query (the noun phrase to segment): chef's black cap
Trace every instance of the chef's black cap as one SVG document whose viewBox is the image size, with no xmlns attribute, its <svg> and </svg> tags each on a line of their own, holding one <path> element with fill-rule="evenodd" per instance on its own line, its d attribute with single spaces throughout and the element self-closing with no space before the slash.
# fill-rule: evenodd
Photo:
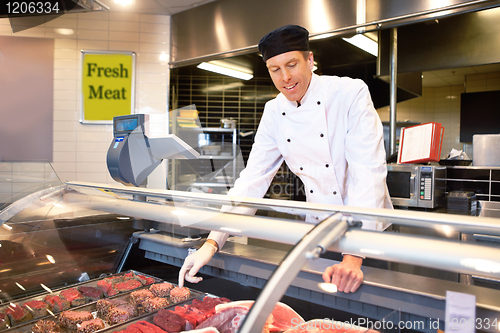
<svg viewBox="0 0 500 333">
<path fill-rule="evenodd" d="M 303 27 L 296 25 L 286 25 L 270 32 L 259 41 L 258 48 L 262 55 L 264 62 L 273 57 L 280 54 L 292 51 L 309 51 L 309 32 Z"/>
</svg>

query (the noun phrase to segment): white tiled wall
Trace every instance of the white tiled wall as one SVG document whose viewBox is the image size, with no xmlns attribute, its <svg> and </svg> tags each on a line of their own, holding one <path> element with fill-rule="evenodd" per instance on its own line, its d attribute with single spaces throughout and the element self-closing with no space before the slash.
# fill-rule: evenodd
<svg viewBox="0 0 500 333">
<path fill-rule="evenodd" d="M 458 150 L 464 150 L 471 160 L 473 157 L 472 144 L 468 143 L 464 144 L 460 142 L 460 101 L 461 93 L 500 90 L 500 72 L 493 73 L 470 75 L 466 76 L 465 85 L 459 85 L 439 87 L 427 87 L 423 89 L 422 96 L 417 98 L 402 102 L 397 104 L 397 122 L 402 121 L 409 120 L 423 123 L 428 122 L 439 122 L 445 127 L 441 157 L 443 158 L 454 148 Z M 389 121 L 389 106 L 377 110 L 382 121 Z"/>
<path fill-rule="evenodd" d="M 135 113 L 146 113 L 150 115 L 150 134 L 166 134 L 167 124 L 168 62 L 159 60 L 162 53 L 169 54 L 170 16 L 101 12 L 64 15 L 43 25 L 13 34 L 8 19 L 0 19 L 0 35 L 48 38 L 55 38 L 54 63 L 54 104 L 53 167 L 62 181 L 81 181 L 116 184 L 109 175 L 106 165 L 106 153 L 112 138 L 112 125 L 92 125 L 80 123 L 80 93 L 81 83 L 80 56 L 81 50 L 132 51 L 136 53 Z M 12 185 L 0 183 L 0 188 L 12 189 Z"/>
</svg>

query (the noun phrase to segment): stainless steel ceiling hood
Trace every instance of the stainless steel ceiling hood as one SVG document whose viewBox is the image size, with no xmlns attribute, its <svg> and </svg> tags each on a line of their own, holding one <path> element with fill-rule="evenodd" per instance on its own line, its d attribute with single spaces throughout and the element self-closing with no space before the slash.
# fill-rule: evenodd
<svg viewBox="0 0 500 333">
<path fill-rule="evenodd" d="M 28 29 L 48 22 L 65 14 L 76 13 L 80 13 L 100 11 L 106 11 L 110 9 L 98 0 L 50 0 L 48 1 L 44 1 L 42 7 L 30 6 L 31 5 L 22 6 L 21 2 L 17 3 L 12 3 L 7 7 L 2 5 L 0 12 L 0 18 L 9 18 L 12 30 L 14 33 Z M 22 4 L 26 4 L 24 1 Z"/>
<path fill-rule="evenodd" d="M 318 38 L 351 35 L 364 31 L 375 31 L 422 21 L 430 21 L 463 13 L 476 11 L 500 6 L 500 0 L 449 0 L 444 7 L 443 2 L 404 0 L 358 0 L 354 1 L 336 0 L 288 0 L 285 6 L 282 0 L 220 0 L 173 15 L 171 21 L 172 34 L 171 63 L 172 68 L 185 66 L 204 61 L 257 52 L 256 46 L 260 38 L 269 31 L 286 24 L 300 24 L 308 29 L 312 40 Z"/>
</svg>

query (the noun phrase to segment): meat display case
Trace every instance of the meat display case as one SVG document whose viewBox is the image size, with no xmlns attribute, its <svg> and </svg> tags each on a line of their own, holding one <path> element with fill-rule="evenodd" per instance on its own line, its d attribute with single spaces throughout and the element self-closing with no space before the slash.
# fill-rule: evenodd
<svg viewBox="0 0 500 333">
<path fill-rule="evenodd" d="M 7 260 L 2 257 L 1 295 L 3 303 L 44 291 L 42 285 L 50 288 L 77 283 L 104 273 L 116 273 L 121 270 L 132 246 L 137 243 L 147 259 L 179 267 L 190 249 L 198 247 L 209 230 L 219 230 L 261 241 L 253 244 L 229 243 L 199 272 L 263 290 L 261 291 L 240 332 L 253 332 L 283 295 L 359 316 L 379 320 L 397 312 L 398 320 L 424 323 L 417 331 L 436 332 L 435 322 L 444 330 L 446 291 L 453 291 L 474 295 L 476 299 L 476 317 L 496 323 L 500 318 L 500 290 L 371 267 L 364 267 L 365 281 L 356 293 L 328 293 L 319 287 L 324 269 L 336 262 L 318 256 L 325 250 L 351 253 L 382 260 L 457 272 L 493 280 L 500 279 L 500 247 L 494 244 L 469 243 L 449 239 L 391 232 L 367 231 L 359 228 L 363 223 L 413 226 L 446 232 L 500 236 L 500 219 L 496 218 L 336 206 L 266 199 L 237 198 L 221 195 L 127 187 L 77 182 L 68 182 L 63 185 L 42 190 L 13 203 L 0 212 L 2 252 L 9 245 L 13 254 Z M 498 331 L 493 326 L 482 331 Z M 278 247 L 273 244 L 284 244 L 290 247 Z M 186 238 L 185 228 L 191 229 Z M 316 225 L 305 221 L 322 222 Z M 15 265 L 21 259 L 25 264 Z M 49 256 L 55 259 L 56 264 L 52 263 Z M 201 237 L 194 237 L 193 230 Z"/>
</svg>

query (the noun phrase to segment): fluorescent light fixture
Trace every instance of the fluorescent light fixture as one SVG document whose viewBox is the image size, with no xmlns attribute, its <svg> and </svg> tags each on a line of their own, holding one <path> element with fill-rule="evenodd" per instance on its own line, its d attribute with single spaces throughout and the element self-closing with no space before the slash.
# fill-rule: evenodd
<svg viewBox="0 0 500 333">
<path fill-rule="evenodd" d="M 159 58 L 160 61 L 168 61 L 168 54 L 167 54 L 163 52 L 163 54 L 162 52 Z"/>
<path fill-rule="evenodd" d="M 74 30 L 73 29 L 63 28 L 58 28 L 54 30 L 56 31 L 55 32 L 62 35 L 70 35 L 74 34 Z"/>
<path fill-rule="evenodd" d="M 249 80 L 253 78 L 253 75 L 242 71 L 229 68 L 218 65 L 208 62 L 202 62 L 204 63 L 200 63 L 197 67 L 201 69 L 213 72 L 224 75 L 233 77 L 244 80 Z"/>
<path fill-rule="evenodd" d="M 132 4 L 132 0 L 115 0 L 113 1 L 117 4 L 119 4 L 123 6 L 130 5 Z"/>
<path fill-rule="evenodd" d="M 345 41 L 375 56 L 378 56 L 378 43 L 367 37 L 361 34 L 358 34 L 350 38 L 343 38 Z"/>
</svg>

